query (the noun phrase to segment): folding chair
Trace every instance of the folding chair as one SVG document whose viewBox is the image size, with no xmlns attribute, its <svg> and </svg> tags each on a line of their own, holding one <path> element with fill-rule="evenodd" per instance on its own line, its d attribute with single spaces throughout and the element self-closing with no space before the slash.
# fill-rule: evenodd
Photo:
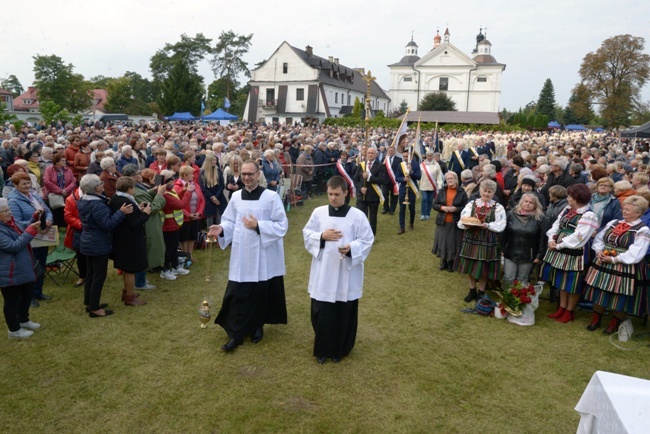
<svg viewBox="0 0 650 434">
<path fill-rule="evenodd" d="M 65 230 L 60 232 L 59 243 L 50 253 L 49 251 L 46 262 L 46 268 L 45 275 L 50 277 L 54 283 L 58 286 L 60 285 L 54 275 L 63 276 L 62 284 L 66 283 L 68 276 L 72 273 L 78 277 L 78 273 L 75 269 L 76 252 L 67 248 L 64 246 L 65 234 Z"/>
</svg>

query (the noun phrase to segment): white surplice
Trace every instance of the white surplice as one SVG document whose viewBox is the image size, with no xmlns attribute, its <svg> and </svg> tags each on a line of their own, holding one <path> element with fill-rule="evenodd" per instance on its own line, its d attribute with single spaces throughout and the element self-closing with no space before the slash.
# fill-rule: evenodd
<svg viewBox="0 0 650 434">
<path fill-rule="evenodd" d="M 370 253 L 374 238 L 370 225 L 366 216 L 358 208 L 351 207 L 345 217 L 330 216 L 329 206 L 322 206 L 315 209 L 303 230 L 303 234 L 305 247 L 312 256 L 308 290 L 312 299 L 325 302 L 352 301 L 361 298 L 363 289 L 364 262 Z M 321 250 L 321 233 L 328 229 L 335 229 L 343 232 L 343 238 L 337 241 L 325 241 Z M 337 247 L 350 243 L 351 251 L 351 257 L 346 256 L 342 259 Z"/>
<path fill-rule="evenodd" d="M 283 239 L 288 229 L 288 222 L 282 202 L 278 194 L 274 191 L 264 190 L 258 200 L 242 200 L 242 189 L 233 193 L 230 201 L 221 219 L 221 226 L 223 230 L 223 236 L 217 237 L 222 250 L 232 243 L 229 270 L 229 280 L 239 282 L 255 282 L 266 281 L 274 277 L 285 275 L 285 268 Z M 258 220 L 259 234 L 255 230 L 245 228 L 243 224 L 243 218 L 252 215 Z"/>
</svg>

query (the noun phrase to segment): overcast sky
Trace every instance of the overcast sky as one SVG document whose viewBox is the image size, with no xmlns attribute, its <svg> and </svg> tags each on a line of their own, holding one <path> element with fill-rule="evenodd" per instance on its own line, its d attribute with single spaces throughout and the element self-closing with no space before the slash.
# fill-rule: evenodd
<svg viewBox="0 0 650 434">
<path fill-rule="evenodd" d="M 284 40 L 301 49 L 310 44 L 317 55 L 338 57 L 342 65 L 370 69 L 381 87 L 388 91 L 389 65 L 400 60 L 412 33 L 421 57 L 431 50 L 437 29 L 450 31 L 450 42 L 470 55 L 480 26 L 487 27 L 487 38 L 492 44 L 492 53 L 499 62 L 507 65 L 502 77 L 501 109 L 515 110 L 537 99 L 547 77 L 553 81 L 557 103 L 566 105 L 572 88 L 579 80 L 578 70 L 585 54 L 597 50 L 604 40 L 615 35 L 628 33 L 634 36 L 648 37 L 650 4 L 647 0 L 568 0 L 525 1 L 485 0 L 438 1 L 392 0 L 329 2 L 282 1 L 162 0 L 61 1 L 41 0 L 3 0 L 3 23 L 0 30 L 0 79 L 14 73 L 26 89 L 34 80 L 32 56 L 56 54 L 87 78 L 99 75 L 117 77 L 130 70 L 150 78 L 149 58 L 165 44 L 177 42 L 183 33 L 192 36 L 199 32 L 216 41 L 222 30 L 231 30 L 239 34 L 254 34 L 251 48 L 245 59 L 251 69 L 258 62 L 268 58 Z M 214 79 L 208 61 L 204 61 L 199 67 L 207 85 Z M 650 85 L 643 89 L 643 101 L 650 100 Z M 646 52 L 650 52 L 650 41 L 646 40 Z"/>
</svg>

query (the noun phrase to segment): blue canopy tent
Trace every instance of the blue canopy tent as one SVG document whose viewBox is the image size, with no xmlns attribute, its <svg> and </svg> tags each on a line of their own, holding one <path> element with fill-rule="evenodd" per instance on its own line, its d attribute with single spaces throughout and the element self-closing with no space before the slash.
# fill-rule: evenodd
<svg viewBox="0 0 650 434">
<path fill-rule="evenodd" d="M 594 132 L 604 132 L 604 129 L 600 127 L 599 127 L 595 129 L 594 128 Z"/>
<path fill-rule="evenodd" d="M 565 127 L 566 130 L 571 131 L 585 131 L 588 129 L 582 125 L 580 125 L 570 124 Z"/>
<path fill-rule="evenodd" d="M 217 121 L 226 120 L 231 121 L 238 120 L 238 116 L 230 114 L 226 112 L 223 109 L 219 108 L 216 111 L 208 115 L 203 117 L 204 122 L 205 121 Z"/>
<path fill-rule="evenodd" d="M 551 128 L 556 129 L 561 128 L 561 125 L 556 121 L 552 121 L 548 123 L 548 128 Z"/>
<path fill-rule="evenodd" d="M 198 118 L 194 116 L 189 112 L 177 112 L 172 115 L 165 118 L 170 121 L 193 121 L 198 119 Z"/>
</svg>

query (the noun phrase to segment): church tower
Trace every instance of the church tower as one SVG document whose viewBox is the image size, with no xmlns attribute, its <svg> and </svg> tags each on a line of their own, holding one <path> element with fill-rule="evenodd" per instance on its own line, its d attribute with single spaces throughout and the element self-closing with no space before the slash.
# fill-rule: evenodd
<svg viewBox="0 0 650 434">
<path fill-rule="evenodd" d="M 437 32 L 435 37 L 434 38 L 433 49 L 435 49 L 440 46 L 442 37 L 439 34 L 439 29 L 437 29 Z"/>
<path fill-rule="evenodd" d="M 449 43 L 449 39 L 450 35 L 448 28 L 446 28 L 444 35 L 444 41 L 445 43 Z"/>
<path fill-rule="evenodd" d="M 482 30 L 482 26 L 479 31 L 479 33 L 476 37 L 476 45 L 472 52 L 473 56 L 474 55 L 478 54 L 478 47 L 480 43 L 484 40 L 485 40 L 485 35 L 483 35 Z"/>
<path fill-rule="evenodd" d="M 413 35 L 411 39 L 408 43 L 405 48 L 405 56 L 417 56 L 418 46 L 413 40 Z"/>
</svg>

